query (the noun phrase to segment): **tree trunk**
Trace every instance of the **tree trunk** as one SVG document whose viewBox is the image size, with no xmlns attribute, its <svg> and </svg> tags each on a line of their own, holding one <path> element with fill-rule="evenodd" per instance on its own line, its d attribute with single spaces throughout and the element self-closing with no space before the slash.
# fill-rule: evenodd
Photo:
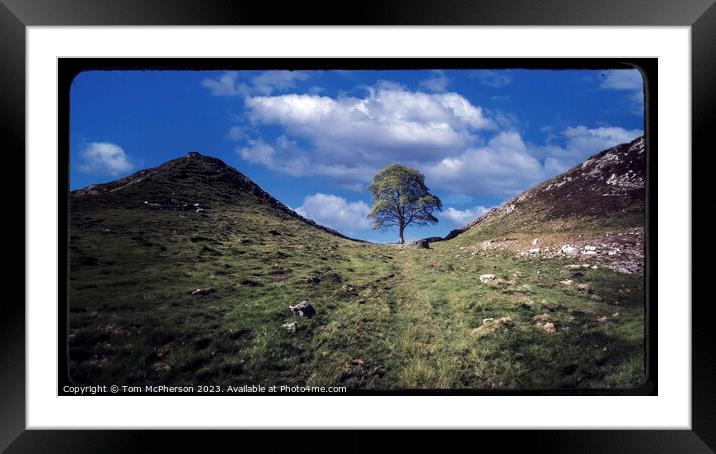
<svg viewBox="0 0 716 454">
<path fill-rule="evenodd" d="M 404 244 L 404 231 L 405 227 L 404 225 L 400 225 L 399 230 L 399 244 Z"/>
</svg>

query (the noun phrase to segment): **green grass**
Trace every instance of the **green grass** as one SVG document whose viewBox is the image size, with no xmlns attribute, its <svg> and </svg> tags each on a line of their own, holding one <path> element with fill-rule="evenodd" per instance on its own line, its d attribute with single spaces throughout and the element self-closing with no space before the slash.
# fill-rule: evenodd
<svg viewBox="0 0 716 454">
<path fill-rule="evenodd" d="M 70 331 L 71 378 L 78 383 L 167 384 L 247 384 L 340 385 L 363 389 L 457 389 L 627 388 L 637 386 L 644 378 L 643 277 L 616 273 L 605 269 L 567 270 L 563 260 L 522 260 L 510 255 L 473 256 L 458 248 L 480 239 L 462 235 L 450 241 L 434 243 L 429 251 L 347 241 L 311 227 L 274 209 L 248 202 L 209 210 L 207 217 L 191 212 L 101 206 L 75 207 L 70 220 Z M 307 299 L 318 311 L 311 320 L 293 316 L 287 307 Z M 483 319 L 510 317 L 512 326 L 483 325 Z M 480 284 L 480 274 L 494 273 L 502 282 Z M 205 296 L 191 296 L 192 289 L 214 287 L 215 292 Z M 557 327 L 553 334 L 538 325 L 540 317 Z M 281 325 L 297 320 L 299 329 L 293 334 Z M 559 283 L 567 278 L 574 282 L 570 287 Z M 588 283 L 592 293 L 577 287 Z"/>
</svg>

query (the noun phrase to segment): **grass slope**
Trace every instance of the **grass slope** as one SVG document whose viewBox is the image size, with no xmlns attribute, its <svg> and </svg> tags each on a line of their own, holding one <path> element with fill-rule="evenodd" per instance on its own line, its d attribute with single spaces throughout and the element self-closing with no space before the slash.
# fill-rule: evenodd
<svg viewBox="0 0 716 454">
<path fill-rule="evenodd" d="M 505 253 L 470 255 L 465 246 L 470 239 L 461 235 L 425 250 L 355 242 L 309 225 L 217 163 L 186 158 L 146 176 L 72 195 L 70 209 L 70 372 L 77 383 L 166 384 L 251 384 L 342 385 L 359 389 L 433 389 L 448 388 L 511 389 L 632 387 L 644 379 L 643 292 L 642 277 L 597 268 L 565 269 L 571 262 L 560 259 L 522 260 Z M 311 320 L 293 316 L 287 307 L 307 299 L 318 311 Z M 480 284 L 480 274 L 495 273 L 499 281 Z M 211 287 L 215 292 L 202 296 L 191 295 L 193 289 Z M 299 329 L 293 334 L 281 325 L 297 320 Z M 486 321 L 508 317 L 511 322 Z M 205 209 L 197 213 L 192 203 Z M 544 329 L 551 322 L 555 332 Z"/>
</svg>

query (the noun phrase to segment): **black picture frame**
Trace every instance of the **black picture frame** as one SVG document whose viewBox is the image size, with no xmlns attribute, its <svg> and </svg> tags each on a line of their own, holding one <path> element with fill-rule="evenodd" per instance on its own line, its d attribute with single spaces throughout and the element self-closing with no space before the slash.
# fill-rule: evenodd
<svg viewBox="0 0 716 454">
<path fill-rule="evenodd" d="M 405 25 L 572 25 L 691 26 L 692 102 L 692 150 L 706 150 L 711 143 L 711 127 L 714 123 L 713 107 L 716 103 L 716 89 L 713 76 L 716 72 L 716 9 L 713 0 L 691 0 L 678 2 L 638 0 L 603 0 L 599 2 L 552 0 L 537 2 L 526 0 L 453 0 L 437 2 L 406 0 L 387 2 L 368 1 L 349 8 L 293 2 L 278 7 L 268 2 L 243 2 L 227 0 L 156 0 L 152 1 L 114 0 L 0 0 L 0 55 L 3 68 L 0 72 L 0 122 L 5 132 L 6 165 L 24 169 L 25 125 L 25 30 L 30 26 L 87 25 Z M 0 321 L 0 448 L 12 452 L 125 452 L 150 450 L 154 441 L 184 451 L 235 443 L 237 436 L 232 432 L 209 432 L 189 433 L 173 431 L 55 431 L 25 430 L 25 319 L 24 298 L 5 296 Z M 536 452 L 711 452 L 716 448 L 716 433 L 714 343 L 710 299 L 694 299 L 692 305 L 692 375 L 691 430 L 512 431 L 508 436 L 500 431 L 481 431 L 479 445 L 508 440 L 511 447 L 520 444 Z M 366 443 L 366 435 L 335 431 L 330 438 L 341 440 L 342 448 L 357 449 Z M 271 451 L 303 443 L 304 436 L 270 437 Z M 410 432 L 410 444 L 445 446 L 425 432 Z M 25 237 L 24 207 L 15 211 L 11 229 L 15 230 L 14 238 Z M 694 167 L 692 193 L 699 194 L 699 175 L 705 176 L 706 166 Z M 705 278 L 705 271 L 694 267 L 692 282 Z M 241 445 L 247 447 L 251 444 L 242 432 Z M 24 266 L 14 265 L 15 273 L 24 273 Z M 687 150 L 672 150 L 683 154 L 688 159 Z"/>
</svg>

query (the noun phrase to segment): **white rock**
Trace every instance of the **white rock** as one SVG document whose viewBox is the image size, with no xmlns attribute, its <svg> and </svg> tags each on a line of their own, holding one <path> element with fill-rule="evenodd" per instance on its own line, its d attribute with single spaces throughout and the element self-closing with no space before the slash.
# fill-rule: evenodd
<svg viewBox="0 0 716 454">
<path fill-rule="evenodd" d="M 564 280 L 560 282 L 561 284 L 566 285 L 571 285 L 573 281 L 571 280 Z"/>
<path fill-rule="evenodd" d="M 576 255 L 579 251 L 574 247 L 568 244 L 566 244 L 562 246 L 561 251 L 563 254 L 568 255 Z"/>
<path fill-rule="evenodd" d="M 533 248 L 529 250 L 529 253 L 532 254 L 539 254 L 540 252 L 540 248 Z"/>
<path fill-rule="evenodd" d="M 532 245 L 535 246 L 539 245 L 541 242 L 542 241 L 538 238 L 532 241 Z"/>
<path fill-rule="evenodd" d="M 483 283 L 489 281 L 494 281 L 496 278 L 497 277 L 493 274 L 484 274 L 479 277 L 480 282 Z"/>
<path fill-rule="evenodd" d="M 583 255 L 593 256 L 597 255 L 597 251 L 587 250 L 582 252 Z"/>
<path fill-rule="evenodd" d="M 584 247 L 585 252 L 586 251 L 595 251 L 598 249 L 594 246 L 588 245 Z"/>
</svg>

